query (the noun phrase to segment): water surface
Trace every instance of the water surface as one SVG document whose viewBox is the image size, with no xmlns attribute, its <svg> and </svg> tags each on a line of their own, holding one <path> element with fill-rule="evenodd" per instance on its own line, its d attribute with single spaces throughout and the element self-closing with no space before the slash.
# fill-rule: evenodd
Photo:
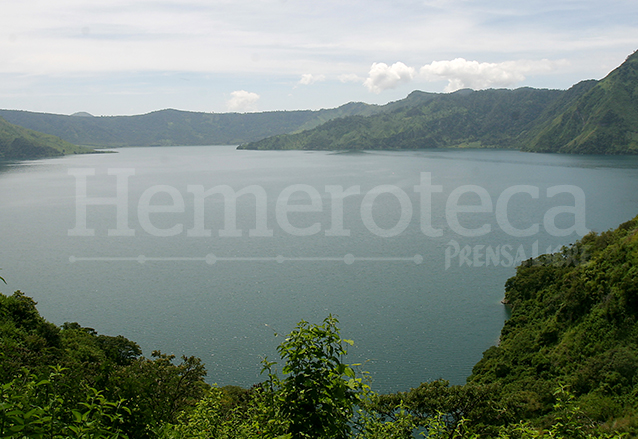
<svg viewBox="0 0 638 439">
<path fill-rule="evenodd" d="M 237 151 L 231 146 L 123 148 L 115 154 L 86 155 L 34 161 L 3 163 L 0 167 L 0 268 L 8 284 L 0 289 L 5 295 L 19 288 L 35 299 L 43 316 L 58 325 L 73 320 L 107 335 L 123 335 L 139 343 L 147 356 L 154 348 L 178 355 L 197 355 L 206 362 L 210 382 L 248 386 L 259 381 L 260 359 L 264 356 L 275 357 L 274 347 L 282 340 L 273 334 L 287 334 L 300 319 L 317 323 L 331 313 L 339 317 L 343 337 L 356 340 L 348 358 L 372 372 L 376 391 L 405 390 L 427 380 L 442 378 L 462 384 L 485 349 L 496 343 L 506 314 L 501 303 L 504 281 L 514 274 L 516 259 L 573 242 L 581 237 L 577 230 L 565 236 L 552 236 L 543 225 L 548 210 L 576 204 L 573 194 L 563 192 L 548 198 L 548 189 L 557 186 L 579 187 L 585 199 L 584 221 L 588 230 L 605 231 L 638 214 L 638 159 L 631 157 L 573 156 L 484 150 L 449 150 L 347 154 L 293 151 Z M 273 236 L 249 236 L 261 214 L 252 195 L 240 196 L 236 204 L 236 228 L 243 236 L 219 236 L 226 227 L 224 209 L 230 206 L 219 194 L 205 199 L 203 220 L 210 237 L 196 231 L 197 217 L 194 186 L 206 190 L 223 185 L 237 191 L 254 185 L 264 190 L 266 228 Z M 87 198 L 98 202 L 117 197 L 117 173 L 126 174 L 125 228 L 135 236 L 120 236 L 116 205 L 86 205 L 86 230 L 94 229 L 94 236 L 73 236 L 78 229 L 78 175 L 85 173 Z M 499 197 L 514 185 L 538 188 L 538 199 L 520 191 L 511 197 L 507 206 L 508 221 L 517 231 L 539 224 L 538 233 L 522 237 L 504 231 L 495 217 Z M 487 225 L 491 231 L 480 236 L 462 236 L 445 211 L 452 194 L 465 191 L 456 204 L 466 206 L 482 204 L 477 190 L 487 192 L 491 206 L 476 207 L 479 212 L 458 214 L 459 226 L 471 231 Z M 441 191 L 431 193 L 431 228 L 441 231 L 439 236 L 430 236 L 421 229 L 421 193 L 415 191 L 425 173 Z M 576 222 L 575 214 L 561 213 L 551 219 L 557 228 L 568 231 Z M 340 198 L 337 193 L 357 186 L 359 194 Z M 304 210 L 281 216 L 282 204 Z M 455 245 L 472 253 L 455 256 Z M 148 213 L 148 205 L 165 212 Z M 385 231 L 396 236 L 377 236 Z M 343 205 L 342 221 L 337 213 Z"/>
</svg>

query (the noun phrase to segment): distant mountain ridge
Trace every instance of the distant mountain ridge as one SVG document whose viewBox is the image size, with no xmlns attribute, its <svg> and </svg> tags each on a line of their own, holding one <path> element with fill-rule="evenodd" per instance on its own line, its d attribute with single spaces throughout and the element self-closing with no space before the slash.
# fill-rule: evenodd
<svg viewBox="0 0 638 439">
<path fill-rule="evenodd" d="M 383 111 L 384 107 L 402 105 L 402 103 L 392 103 L 382 106 L 360 103 L 349 103 L 333 109 L 265 112 L 259 113 L 208 113 L 183 111 L 172 109 L 161 110 L 142 115 L 128 116 L 108 116 L 96 117 L 84 112 L 76 113 L 70 116 L 64 115 L 13 110 L 0 110 L 0 116 L 12 123 L 34 130 L 54 135 L 74 144 L 96 147 L 237 144 L 253 141 L 274 135 L 313 128 L 332 119 L 356 114 L 371 115 Z"/>
<path fill-rule="evenodd" d="M 423 94 L 382 105 L 376 105 L 359 102 L 351 102 L 336 108 L 315 110 L 279 111 L 252 113 L 208 113 L 183 111 L 172 109 L 165 109 L 141 115 L 127 116 L 103 116 L 97 117 L 85 112 L 80 112 L 70 115 L 65 115 L 14 110 L 0 110 L 0 116 L 14 124 L 37 131 L 54 135 L 73 144 L 96 147 L 193 145 L 240 144 L 255 141 L 280 134 L 297 132 L 314 128 L 330 120 L 354 115 L 369 116 L 407 106 L 415 105 L 429 94 Z"/>
<path fill-rule="evenodd" d="M 259 113 L 213 113 L 191 112 L 168 109 L 135 116 L 109 116 L 95 117 L 85 112 L 75 112 L 72 116 L 12 110 L 0 110 L 0 117 L 15 125 L 56 136 L 72 144 L 96 147 L 238 144 L 240 149 L 410 149 L 464 147 L 505 148 L 539 152 L 611 154 L 638 154 L 638 53 L 634 52 L 623 64 L 600 81 L 590 80 L 583 81 L 566 90 L 522 88 L 517 89 L 463 90 L 448 94 L 414 91 L 404 99 L 383 105 L 352 102 L 333 109 L 265 112 Z"/>
</svg>

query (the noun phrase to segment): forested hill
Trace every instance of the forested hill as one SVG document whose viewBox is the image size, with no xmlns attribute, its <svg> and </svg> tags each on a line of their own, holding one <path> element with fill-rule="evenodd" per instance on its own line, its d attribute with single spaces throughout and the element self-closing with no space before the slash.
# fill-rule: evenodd
<svg viewBox="0 0 638 439">
<path fill-rule="evenodd" d="M 516 275 L 506 282 L 505 300 L 511 307 L 511 317 L 506 321 L 501 333 L 500 344 L 487 350 L 468 380 L 470 385 L 496 385 L 499 403 L 515 407 L 520 417 L 537 418 L 550 414 L 555 401 L 554 392 L 561 384 L 568 387 L 587 420 L 612 428 L 614 424 L 638 431 L 638 217 L 614 230 L 597 235 L 591 234 L 559 254 L 541 256 L 519 265 Z"/>
<path fill-rule="evenodd" d="M 601 81 L 589 80 L 577 84 L 565 91 L 524 88 L 513 90 L 489 90 L 479 91 L 463 90 L 449 94 L 429 94 L 427 99 L 414 100 L 423 93 L 415 92 L 409 96 L 414 104 L 366 117 L 354 116 L 333 120 L 314 129 L 299 133 L 281 135 L 242 145 L 241 149 L 403 149 L 469 147 L 509 148 L 540 152 L 586 153 L 605 154 L 638 154 L 638 53 L 634 53 L 620 66 Z"/>
<path fill-rule="evenodd" d="M 77 146 L 52 135 L 42 133 L 31 130 L 9 123 L 0 117 L 0 159 L 30 159 L 55 156 L 59 156 L 67 154 L 84 153 L 91 152 L 91 149 Z"/>
<path fill-rule="evenodd" d="M 314 129 L 299 133 L 278 136 L 239 146 L 243 149 L 400 149 L 443 148 L 459 146 L 513 148 L 521 147 L 516 141 L 520 134 L 530 129 L 546 108 L 564 95 L 565 91 L 523 88 L 515 90 L 495 89 L 479 91 L 462 90 L 449 94 L 428 94 L 416 91 L 407 98 L 419 103 L 368 117 L 354 116 L 332 120 Z M 428 97 L 417 101 L 415 97 Z"/>
</svg>

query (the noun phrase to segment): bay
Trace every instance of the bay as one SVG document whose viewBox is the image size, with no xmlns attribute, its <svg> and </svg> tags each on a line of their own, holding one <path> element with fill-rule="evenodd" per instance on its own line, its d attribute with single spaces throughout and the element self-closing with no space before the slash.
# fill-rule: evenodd
<svg viewBox="0 0 638 439">
<path fill-rule="evenodd" d="M 347 358 L 371 373 L 373 389 L 384 392 L 403 390 L 440 377 L 462 384 L 485 349 L 496 343 L 507 312 L 501 303 L 504 285 L 519 261 L 575 241 L 587 230 L 602 232 L 634 217 L 638 212 L 638 158 L 534 154 L 499 150 L 449 150 L 347 153 L 289 151 L 236 151 L 234 146 L 126 148 L 112 153 L 0 164 L 0 268 L 8 284 L 0 287 L 4 295 L 19 289 L 35 299 L 42 315 L 58 325 L 72 320 L 108 335 L 122 335 L 139 343 L 147 356 L 156 348 L 171 354 L 200 356 L 207 365 L 209 383 L 249 386 L 260 381 L 260 360 L 265 356 L 276 360 L 275 347 L 300 319 L 317 323 L 330 314 L 338 316 L 343 337 L 355 340 Z M 238 197 L 235 204 L 219 195 L 203 196 L 210 189 L 252 192 Z"/>
</svg>

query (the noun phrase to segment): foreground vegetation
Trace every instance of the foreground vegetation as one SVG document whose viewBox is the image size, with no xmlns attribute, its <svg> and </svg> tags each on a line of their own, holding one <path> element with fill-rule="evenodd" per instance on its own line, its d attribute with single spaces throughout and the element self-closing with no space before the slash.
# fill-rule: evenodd
<svg viewBox="0 0 638 439">
<path fill-rule="evenodd" d="M 422 384 L 417 388 L 389 395 L 377 395 L 359 365 L 346 364 L 347 347 L 354 342 L 341 338 L 336 317 L 330 316 L 318 325 L 303 321 L 278 345 L 281 365 L 266 359 L 263 363 L 263 382 L 248 389 L 211 386 L 204 382 L 206 371 L 200 359 L 193 357 L 176 358 L 157 352 L 145 359 L 137 344 L 121 336 L 105 336 L 72 322 L 57 327 L 40 316 L 33 300 L 19 291 L 10 296 L 0 295 L 0 437 L 11 438 L 277 438 L 410 438 L 418 434 L 432 438 L 605 438 L 638 435 L 638 217 L 613 231 L 589 235 L 563 251 L 524 262 L 506 285 L 506 300 L 513 312 L 503 329 L 500 344 L 487 350 L 464 386 L 451 386 L 443 379 Z"/>
</svg>

